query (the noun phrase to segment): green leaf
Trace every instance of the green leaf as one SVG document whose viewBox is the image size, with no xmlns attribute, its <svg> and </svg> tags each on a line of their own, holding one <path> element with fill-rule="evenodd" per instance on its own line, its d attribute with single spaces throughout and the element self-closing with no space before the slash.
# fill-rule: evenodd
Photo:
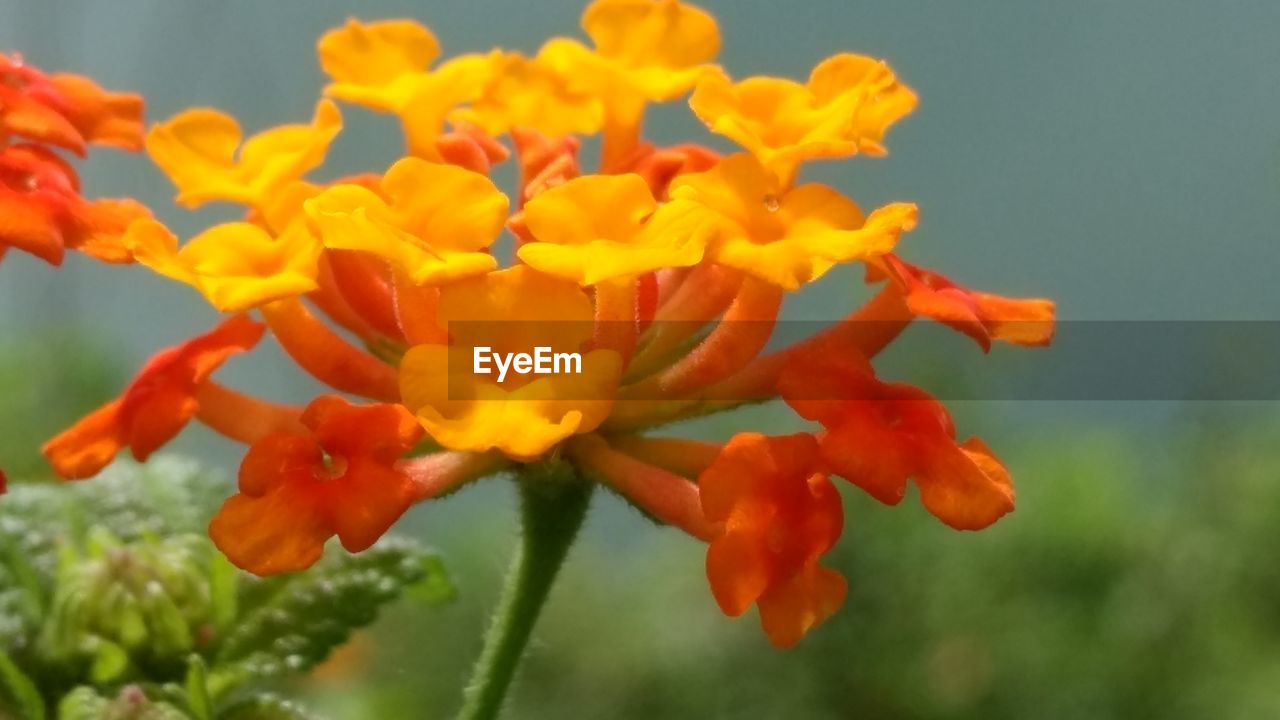
<svg viewBox="0 0 1280 720">
<path fill-rule="evenodd" d="M 371 624 L 381 607 L 400 596 L 409 587 L 425 581 L 438 598 L 450 584 L 438 556 L 412 543 L 386 539 L 358 556 L 332 553 L 308 572 L 261 581 L 242 596 L 244 604 L 240 621 L 227 637 L 217 658 L 219 666 L 233 666 L 254 677 L 272 677 L 303 672 L 325 659 L 331 650 L 346 641 L 353 630 Z"/>
<path fill-rule="evenodd" d="M 46 707 L 38 689 L 33 681 L 17 667 L 8 654 L 0 650 L 0 682 L 7 694 L 13 699 L 17 709 L 25 720 L 43 720 L 46 716 Z"/>
<path fill-rule="evenodd" d="M 230 628 L 236 618 L 238 611 L 238 588 L 241 572 L 220 553 L 212 553 L 209 571 L 209 590 L 212 614 L 215 625 L 220 634 Z"/>
<path fill-rule="evenodd" d="M 106 684 L 117 680 L 127 673 L 130 667 L 130 661 L 129 656 L 125 649 L 119 645 L 102 639 L 97 645 L 90 670 L 90 680 L 96 684 Z"/>
<path fill-rule="evenodd" d="M 431 606 L 437 606 L 446 604 L 456 599 L 457 595 L 457 590 L 441 556 L 434 554 L 427 554 L 422 558 L 423 574 L 422 579 L 410 586 L 407 593 L 408 597 Z"/>
<path fill-rule="evenodd" d="M 207 682 L 207 669 L 202 659 L 197 655 L 192 655 L 188 662 L 188 671 L 185 682 L 186 693 L 188 702 L 193 715 L 198 720 L 212 720 L 213 714 L 212 703 L 208 693 Z"/>
</svg>

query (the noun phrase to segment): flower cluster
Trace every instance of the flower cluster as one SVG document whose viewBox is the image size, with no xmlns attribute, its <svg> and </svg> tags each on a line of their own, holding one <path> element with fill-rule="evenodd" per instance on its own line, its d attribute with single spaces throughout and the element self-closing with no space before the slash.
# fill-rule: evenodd
<svg viewBox="0 0 1280 720">
<path fill-rule="evenodd" d="M 951 325 L 980 343 L 1047 344 L 1053 332 L 1053 305 L 974 292 L 899 258 L 897 244 L 917 223 L 916 206 L 898 202 L 866 212 L 831 186 L 798 180 L 808 161 L 883 154 L 886 131 L 916 106 L 916 95 L 880 60 L 842 52 L 818 64 L 805 82 L 768 77 L 732 78 L 713 63 L 721 41 L 712 16 L 679 0 L 595 0 L 581 19 L 589 43 L 554 37 L 531 57 L 501 49 L 443 59 L 430 30 L 412 21 L 350 22 L 319 40 L 319 62 L 331 81 L 310 123 L 281 126 L 246 138 L 235 119 L 211 109 L 189 110 L 150 129 L 145 146 L 188 208 L 223 200 L 246 206 L 245 220 L 215 226 L 184 242 L 154 219 L 133 221 L 121 242 L 137 262 L 193 288 L 230 317 L 212 331 L 162 353 L 113 401 L 48 443 L 44 454 L 65 478 L 91 477 L 124 448 L 143 459 L 194 418 L 248 446 L 237 490 L 211 523 L 212 539 L 237 565 L 260 574 L 298 570 L 315 562 L 334 535 L 351 552 L 367 548 L 412 505 L 496 472 L 560 464 L 615 491 L 648 515 L 708 543 L 706 571 L 716 602 L 734 617 L 756 605 L 771 642 L 790 646 L 843 604 L 846 580 L 819 562 L 842 534 L 843 512 L 835 476 L 890 504 L 899 503 L 913 479 L 926 509 L 955 529 L 981 529 L 1014 507 L 1010 474 L 980 439 L 959 440 L 946 409 L 922 390 L 877 379 L 870 360 L 918 316 Z M 395 116 L 403 126 L 408 154 L 382 172 L 322 182 L 307 179 L 343 126 L 336 100 Z M 300 367 L 335 390 L 302 408 L 270 403 L 224 387 L 210 377 L 229 356 L 253 348 L 267 329 Z M 790 347 L 767 350 L 784 299 L 840 266 L 854 264 L 879 288 L 868 302 L 821 332 Z M 660 425 L 779 396 L 815 429 L 779 438 L 744 431 L 721 445 L 649 434 Z M 513 353 L 543 342 L 580 351 L 581 373 L 504 378 L 462 372 L 452 357 L 480 342 Z M 641 136 L 646 109 L 686 97 L 698 120 L 739 147 L 726 154 L 697 145 L 655 146 Z M 519 184 L 507 195 L 490 178 L 494 167 L 512 160 Z M 499 239 L 506 231 L 515 259 L 503 268 Z"/>
<path fill-rule="evenodd" d="M 14 56 L 0 54 L 0 259 L 11 248 L 24 251 L 54 265 L 60 265 L 67 249 L 77 250 L 104 261 L 118 263 L 131 260 L 119 239 L 132 220 L 149 215 L 145 208 L 133 200 L 88 200 L 81 195 L 79 175 L 59 150 L 84 156 L 92 143 L 134 151 L 142 149 L 143 102 L 139 95 L 105 91 L 87 78 L 68 74 L 47 75 Z"/>
</svg>

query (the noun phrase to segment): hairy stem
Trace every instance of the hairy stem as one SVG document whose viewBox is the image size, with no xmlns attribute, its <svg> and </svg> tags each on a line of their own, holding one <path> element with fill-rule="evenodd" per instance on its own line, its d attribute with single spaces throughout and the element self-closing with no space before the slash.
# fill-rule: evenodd
<svg viewBox="0 0 1280 720">
<path fill-rule="evenodd" d="M 510 568 L 481 653 L 467 688 L 459 720 L 491 720 L 497 717 L 530 637 L 557 574 L 584 519 L 593 486 L 575 477 L 557 477 L 522 477 L 520 483 L 522 529 L 520 543 Z"/>
</svg>

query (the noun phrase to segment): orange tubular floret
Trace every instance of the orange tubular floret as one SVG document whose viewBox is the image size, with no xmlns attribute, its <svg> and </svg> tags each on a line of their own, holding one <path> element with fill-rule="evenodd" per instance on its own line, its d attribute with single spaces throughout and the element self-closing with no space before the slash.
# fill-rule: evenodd
<svg viewBox="0 0 1280 720">
<path fill-rule="evenodd" d="M 916 315 L 933 319 L 969 336 L 986 352 L 990 350 L 992 341 L 997 340 L 1025 346 L 1047 346 L 1052 340 L 1055 329 L 1055 307 L 1053 302 L 1045 299 L 1014 299 L 971 290 L 955 283 L 943 275 L 905 262 L 892 253 L 880 259 L 878 266 L 902 295 L 908 309 Z"/>
<path fill-rule="evenodd" d="M 669 358 L 670 353 L 695 334 L 706 324 L 724 312 L 732 303 L 742 285 L 742 274 L 735 270 L 714 264 L 702 264 L 685 272 L 678 268 L 676 277 L 660 278 L 660 293 L 665 292 L 667 296 L 659 305 L 649 329 L 629 371 L 630 378 L 639 378 L 654 371 Z"/>
<path fill-rule="evenodd" d="M 581 174 L 577 162 L 577 155 L 581 142 L 570 136 L 552 139 L 534 130 L 525 128 L 512 128 L 511 133 L 516 149 L 519 168 L 517 201 L 520 208 L 531 197 L 548 188 L 577 177 Z"/>
<path fill-rule="evenodd" d="M 322 253 L 317 266 L 317 281 L 318 289 L 307 296 L 324 314 L 336 323 L 367 342 L 381 334 L 352 308 L 343 295 L 332 270 L 328 253 Z"/>
<path fill-rule="evenodd" d="M 740 370 L 759 354 L 770 339 L 783 298 L 783 289 L 749 276 L 744 278 L 742 287 L 717 327 L 690 354 L 658 376 L 658 387 L 662 393 L 669 395 L 684 394 L 724 379 Z"/>
<path fill-rule="evenodd" d="M 226 501 L 209 526 L 210 535 L 216 545 L 236 566 L 262 576 L 305 569 L 321 557 L 326 540 L 336 535 L 347 550 L 357 552 L 369 548 L 413 504 L 419 495 L 418 484 L 395 465 L 424 435 L 411 414 L 399 405 L 353 405 L 336 396 L 324 396 L 313 401 L 302 415 L 299 430 L 269 434 L 255 442 L 244 459 L 239 472 L 239 493 Z"/>
<path fill-rule="evenodd" d="M 469 481 L 494 473 L 508 466 L 510 462 L 499 453 L 476 453 L 453 451 L 446 451 L 402 461 L 397 464 L 397 469 L 408 477 L 416 484 L 416 500 L 437 499 L 455 491 Z"/>
<path fill-rule="evenodd" d="M 343 298 L 354 311 L 381 334 L 394 340 L 403 340 L 395 312 L 393 282 L 390 269 L 385 262 L 356 251 L 331 249 L 326 251 L 332 273 Z"/>
<path fill-rule="evenodd" d="M 896 288 L 884 288 L 864 305 L 834 325 L 794 345 L 757 358 L 740 372 L 728 379 L 709 388 L 703 396 L 710 398 L 732 400 L 766 399 L 777 395 L 777 382 L 786 365 L 799 356 L 824 353 L 837 355 L 850 354 L 869 359 L 873 358 L 892 342 L 909 324 L 914 316 L 907 308 Z"/>
<path fill-rule="evenodd" d="M 711 542 L 706 559 L 707 576 L 716 601 L 728 616 L 741 616 L 753 603 L 759 606 L 761 624 L 773 645 L 786 648 L 797 643 L 809 630 L 826 620 L 843 604 L 848 588 L 841 574 L 818 565 L 819 558 L 833 547 L 843 530 L 843 512 L 839 494 L 820 468 L 817 441 L 807 433 L 775 438 L 748 432 L 735 436 L 699 480 L 702 506 L 708 520 L 719 523 L 722 530 Z"/>
<path fill-rule="evenodd" d="M 446 344 L 448 340 L 447 329 L 441 325 L 438 313 L 439 303 L 439 288 L 419 286 L 403 275 L 397 274 L 395 281 L 395 308 L 398 324 L 405 341 L 411 346 L 426 344 Z"/>
<path fill-rule="evenodd" d="M 619 278 L 598 283 L 594 287 L 595 329 L 591 347 L 618 351 L 625 366 L 635 351 L 638 332 L 637 305 L 638 295 L 636 278 Z"/>
<path fill-rule="evenodd" d="M 722 446 L 714 443 L 675 437 L 656 437 L 637 435 L 623 435 L 616 437 L 611 437 L 609 441 L 612 446 L 623 452 L 636 457 L 643 457 L 646 462 L 666 470 L 691 478 L 696 478 L 711 465 L 722 450 Z"/>
<path fill-rule="evenodd" d="M 246 444 L 253 444 L 267 435 L 277 432 L 300 432 L 302 428 L 299 418 L 304 408 L 267 402 L 230 389 L 208 379 L 196 389 L 195 397 L 198 404 L 196 418 L 209 428 L 230 439 Z"/>
<path fill-rule="evenodd" d="M 976 437 L 958 443 L 952 419 L 944 406 L 929 394 L 910 385 L 885 383 L 876 379 L 868 362 L 856 356 L 819 353 L 798 358 L 784 373 L 779 384 L 787 403 L 801 416 L 821 423 L 826 430 L 820 442 L 825 465 L 883 503 L 895 505 L 904 498 L 908 479 L 915 479 L 923 506 L 950 527 L 961 530 L 983 529 L 1014 509 L 1014 492 L 1009 472 L 989 448 Z"/>
<path fill-rule="evenodd" d="M 349 344 L 316 317 L 299 300 L 292 299 L 273 302 L 263 306 L 261 310 L 271 330 L 289 356 L 310 374 L 337 390 L 387 402 L 396 402 L 399 398 L 398 376 L 395 369 L 372 355 Z"/>
<path fill-rule="evenodd" d="M 261 324 L 241 315 L 226 320 L 211 331 L 153 356 L 119 397 L 107 403 L 46 443 L 41 451 L 60 476 L 69 479 L 85 478 L 97 474 L 123 449 L 128 447 L 137 461 L 143 461 L 180 432 L 199 409 L 199 388 L 217 368 L 233 354 L 250 350 L 259 340 L 264 330 Z"/>
<path fill-rule="evenodd" d="M 599 477 L 601 481 L 654 518 L 678 528 L 696 538 L 707 540 L 715 536 L 715 528 L 702 513 L 697 486 L 685 478 L 654 466 L 611 448 L 606 440 L 596 435 L 584 435 L 573 439 L 567 446 L 568 454 L 586 471 Z"/>
</svg>

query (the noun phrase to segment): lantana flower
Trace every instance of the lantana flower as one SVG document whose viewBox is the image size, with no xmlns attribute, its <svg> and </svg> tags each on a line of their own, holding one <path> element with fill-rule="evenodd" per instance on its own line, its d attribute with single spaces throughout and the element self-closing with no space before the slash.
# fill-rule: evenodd
<svg viewBox="0 0 1280 720">
<path fill-rule="evenodd" d="M 298 570 L 317 560 L 333 535 L 353 553 L 367 547 L 414 503 L 435 500 L 500 471 L 518 478 L 526 537 L 508 600 L 544 592 L 598 484 L 654 519 L 706 543 L 710 597 L 732 617 L 756 607 L 770 642 L 788 647 L 835 614 L 850 590 L 838 570 L 820 564 L 841 536 L 845 517 L 835 479 L 841 477 L 887 504 L 899 503 L 914 480 L 926 509 L 957 530 L 983 528 L 1014 508 L 1011 472 L 982 440 L 961 438 L 944 406 L 922 389 L 878 379 L 874 360 L 917 316 L 940 321 L 977 339 L 1035 346 L 1051 341 L 1055 309 L 1048 300 L 1004 298 L 971 290 L 903 260 L 919 212 L 909 201 L 867 211 L 829 185 L 799 180 L 810 159 L 883 154 L 886 130 L 914 107 L 915 97 L 880 60 L 841 53 L 819 64 L 805 84 L 764 77 L 733 83 L 714 63 L 721 37 L 712 16 L 679 0 L 595 0 L 581 22 L 592 44 L 557 37 L 530 58 L 500 49 L 443 59 L 435 35 L 411 20 L 351 21 L 321 38 L 319 51 L 331 98 L 395 114 L 406 130 L 409 154 L 382 172 L 323 182 L 310 178 L 341 126 L 335 106 L 322 100 L 312 123 L 268 130 L 243 143 L 236 121 L 214 110 L 192 110 L 151 130 L 147 150 L 177 185 L 183 205 L 222 199 L 247 206 L 244 221 L 217 226 L 182 244 L 158 222 L 135 222 L 125 239 L 143 265 L 198 288 L 219 311 L 257 313 L 288 356 L 331 389 L 304 408 L 269 403 L 211 383 L 204 339 L 149 368 L 122 398 L 50 444 L 49 455 L 64 476 L 90 475 L 126 444 L 143 457 L 193 417 L 248 445 L 237 492 L 212 522 L 213 537 L 235 564 L 261 574 Z M 843 272 L 853 285 L 858 265 L 878 288 L 872 298 L 808 339 L 771 348 L 782 304 L 820 278 Z M 722 444 L 654 433 L 667 424 L 778 397 L 796 411 L 797 433 L 773 438 L 745 428 Z M 674 101 L 691 90 L 693 114 L 743 148 L 727 155 L 691 142 L 665 147 L 643 141 L 643 117 L 648 103 Z M 528 618 L 496 623 L 489 649 L 518 647 L 528 636 Z M 539 373 L 531 357 L 540 348 L 580 367 Z M 492 170 L 511 157 L 518 184 L 503 192 Z M 471 697 L 480 705 L 502 695 L 487 674 Z M 592 134 L 603 144 L 599 165 L 584 163 Z M 253 342 L 219 346 L 218 362 Z"/>
<path fill-rule="evenodd" d="M 61 264 L 67 250 L 77 250 L 105 262 L 128 263 L 132 258 L 119 239 L 131 221 L 150 215 L 146 208 L 134 200 L 89 200 L 82 196 L 78 173 L 59 150 L 84 156 L 92 143 L 132 151 L 142 148 L 142 98 L 136 94 L 105 91 L 88 78 L 67 74 L 47 75 L 19 58 L 0 54 L 0 259 L 10 247 L 24 251 L 56 266 Z"/>
</svg>

